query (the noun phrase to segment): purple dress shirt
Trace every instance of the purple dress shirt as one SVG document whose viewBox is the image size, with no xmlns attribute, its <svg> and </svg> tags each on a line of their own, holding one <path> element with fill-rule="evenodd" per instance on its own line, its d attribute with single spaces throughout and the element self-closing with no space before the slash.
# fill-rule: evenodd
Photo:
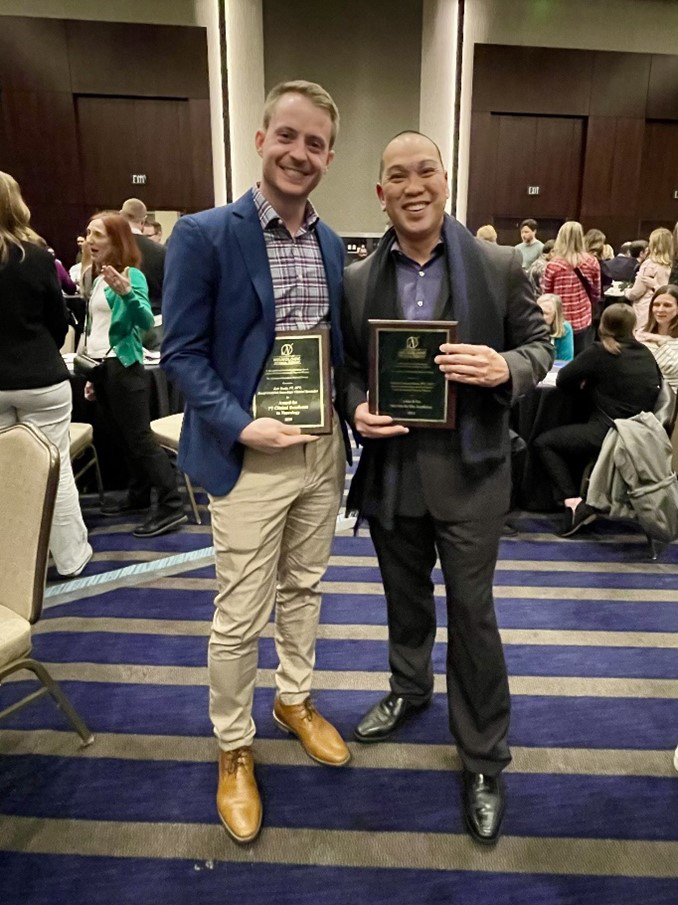
<svg viewBox="0 0 678 905">
<path fill-rule="evenodd" d="M 427 264 L 420 265 L 405 255 L 400 249 L 396 241 L 391 250 L 395 261 L 398 297 L 404 320 L 434 320 L 446 267 L 443 240 L 435 247 Z"/>
</svg>

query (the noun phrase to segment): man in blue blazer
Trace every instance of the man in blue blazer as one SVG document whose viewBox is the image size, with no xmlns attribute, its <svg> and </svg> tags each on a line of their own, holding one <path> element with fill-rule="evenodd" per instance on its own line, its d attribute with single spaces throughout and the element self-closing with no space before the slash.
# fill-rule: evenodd
<svg viewBox="0 0 678 905">
<path fill-rule="evenodd" d="M 329 329 L 332 365 L 340 366 L 342 354 L 339 319 L 344 251 L 340 238 L 320 221 L 308 197 L 330 166 L 340 116 L 330 94 L 314 83 L 297 81 L 280 84 L 269 93 L 255 144 L 262 161 L 262 180 L 233 204 L 181 218 L 174 229 L 168 251 L 163 304 L 163 368 L 187 399 L 178 465 L 209 492 L 218 586 L 209 650 L 210 714 L 220 747 L 217 809 L 224 827 L 238 843 L 250 842 L 258 835 L 262 820 L 261 801 L 255 778 L 251 746 L 255 731 L 252 713 L 260 635 L 276 606 L 275 642 L 279 660 L 273 718 L 281 728 L 296 735 L 309 756 L 325 765 L 342 766 L 351 755 L 335 728 L 316 711 L 310 697 L 320 599 L 319 584 L 327 566 L 344 480 L 344 446 L 337 416 L 331 433 L 316 437 L 270 417 L 252 417 L 252 402 L 278 333 Z"/>
</svg>

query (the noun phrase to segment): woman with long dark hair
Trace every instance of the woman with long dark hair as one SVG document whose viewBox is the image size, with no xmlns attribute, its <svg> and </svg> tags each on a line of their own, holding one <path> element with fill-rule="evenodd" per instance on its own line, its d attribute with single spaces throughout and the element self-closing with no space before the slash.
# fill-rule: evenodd
<svg viewBox="0 0 678 905">
<path fill-rule="evenodd" d="M 579 494 L 579 484 L 584 465 L 598 454 L 614 418 L 631 418 L 642 411 L 652 411 L 659 393 L 661 375 L 653 356 L 645 346 L 634 338 L 635 316 L 633 309 L 625 303 L 615 303 L 603 311 L 599 330 L 601 342 L 596 342 L 558 372 L 557 387 L 566 391 L 578 390 L 582 384 L 592 403 L 592 412 L 587 423 L 561 426 L 545 432 L 536 439 L 535 446 L 552 481 L 556 501 L 565 506 L 566 518 L 561 536 L 569 536 L 596 518 L 595 511 L 588 507 Z"/>
<path fill-rule="evenodd" d="M 72 395 L 69 373 L 59 352 L 68 330 L 68 315 L 60 288 L 52 254 L 30 240 L 36 235 L 29 227 L 30 213 L 22 198 L 18 184 L 9 174 L 0 172 L 0 428 L 19 423 L 27 423 L 39 428 L 58 449 L 60 457 L 60 474 L 50 539 L 50 550 L 58 572 L 64 576 L 79 576 L 91 558 L 92 553 L 81 511 L 70 459 L 69 425 L 71 421 Z"/>
<path fill-rule="evenodd" d="M 636 335 L 652 352 L 663 375 L 673 390 L 678 392 L 678 286 L 670 284 L 658 288 L 652 296 L 648 320 L 642 333 Z"/>
<path fill-rule="evenodd" d="M 147 537 L 163 534 L 187 521 L 173 468 L 167 456 L 155 439 L 150 427 L 148 385 L 143 366 L 142 334 L 152 327 L 154 321 L 145 277 L 139 269 L 140 254 L 127 220 L 118 214 L 106 213 L 93 217 L 87 228 L 87 242 L 96 274 L 89 299 L 84 348 L 88 356 L 101 362 L 86 389 L 86 396 L 94 395 L 121 439 L 132 479 L 125 499 L 104 506 L 102 510 L 107 516 L 147 511 L 151 504 L 151 488 L 157 489 L 157 508 L 148 520 L 134 530 L 134 536 Z"/>
</svg>

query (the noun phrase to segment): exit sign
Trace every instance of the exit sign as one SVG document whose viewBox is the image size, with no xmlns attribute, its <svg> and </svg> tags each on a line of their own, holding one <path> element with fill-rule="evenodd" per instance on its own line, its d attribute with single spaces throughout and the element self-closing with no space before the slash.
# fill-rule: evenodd
<svg viewBox="0 0 678 905">
<path fill-rule="evenodd" d="M 528 186 L 527 189 L 527 194 L 530 195 L 539 195 L 540 191 L 540 186 Z"/>
<path fill-rule="evenodd" d="M 133 174 L 132 177 L 132 185 L 145 185 L 147 180 L 146 174 Z"/>
</svg>

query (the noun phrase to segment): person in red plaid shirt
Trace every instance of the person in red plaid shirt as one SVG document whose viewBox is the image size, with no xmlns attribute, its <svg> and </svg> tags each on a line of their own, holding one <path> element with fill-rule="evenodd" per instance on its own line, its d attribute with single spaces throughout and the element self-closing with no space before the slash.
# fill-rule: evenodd
<svg viewBox="0 0 678 905">
<path fill-rule="evenodd" d="M 599 262 L 585 251 L 582 225 L 574 220 L 562 225 L 558 233 L 551 258 L 545 269 L 542 284 L 542 293 L 554 293 L 561 297 L 566 322 L 572 323 L 575 356 L 593 343 L 592 310 L 601 299 L 601 275 Z"/>
</svg>

